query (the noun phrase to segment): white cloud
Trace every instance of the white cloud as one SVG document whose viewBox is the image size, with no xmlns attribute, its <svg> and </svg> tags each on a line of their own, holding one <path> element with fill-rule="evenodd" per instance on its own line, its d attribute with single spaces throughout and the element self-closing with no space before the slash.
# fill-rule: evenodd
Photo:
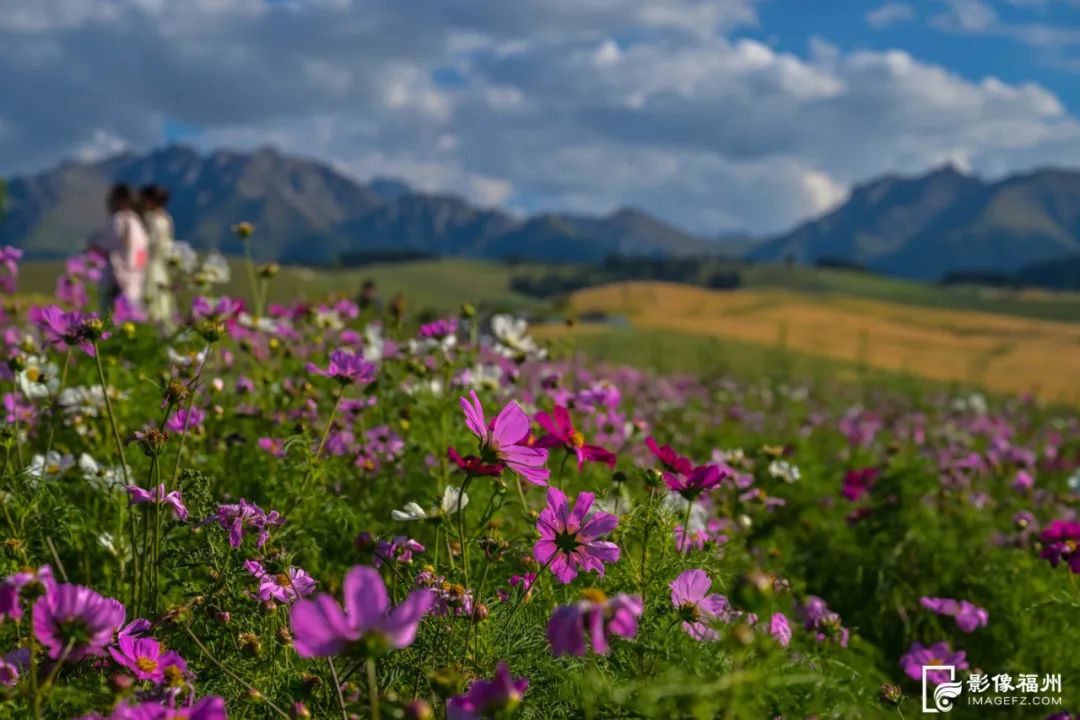
<svg viewBox="0 0 1080 720">
<path fill-rule="evenodd" d="M 887 2 L 866 13 L 865 18 L 868 24 L 875 28 L 881 28 L 898 23 L 915 19 L 917 14 L 914 7 L 907 3 L 901 2 Z"/>
<path fill-rule="evenodd" d="M 505 205 L 525 212 L 552 208 L 601 213 L 629 204 L 706 233 L 725 228 L 773 231 L 840 201 L 852 183 L 883 172 L 916 172 L 948 160 L 990 174 L 1046 162 L 1080 161 L 1080 124 L 1045 87 L 990 78 L 973 81 L 901 51 L 844 50 L 823 37 L 810 38 L 806 53 L 785 52 L 730 31 L 758 24 L 754 0 L 439 0 L 197 0 L 189 4 L 155 0 L 44 0 L 49 13 L 19 0 L 0 0 L 0 96 L 14 100 L 4 107 L 4 171 L 30 170 L 78 153 L 100 154 L 125 144 L 141 149 L 161 142 L 164 117 L 204 130 L 200 145 L 245 148 L 272 142 L 289 151 L 324 158 L 357 177 L 398 176 L 423 190 L 458 193 L 481 205 Z M 978 2 L 951 0 L 939 24 L 955 32 L 995 32 L 999 20 Z"/>
</svg>

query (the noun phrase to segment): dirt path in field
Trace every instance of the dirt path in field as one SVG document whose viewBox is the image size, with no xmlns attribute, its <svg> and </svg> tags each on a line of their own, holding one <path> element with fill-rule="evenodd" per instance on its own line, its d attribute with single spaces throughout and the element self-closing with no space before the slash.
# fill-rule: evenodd
<svg viewBox="0 0 1080 720">
<path fill-rule="evenodd" d="M 810 295 L 765 290 L 713 291 L 684 285 L 650 282 L 617 284 L 583 290 L 573 296 L 571 304 L 577 312 L 625 313 L 633 326 L 728 338 L 791 349 L 828 358 L 864 363 L 872 367 L 909 372 L 938 380 L 972 382 L 994 390 L 1018 393 L 1031 391 L 1047 399 L 1080 404 L 1080 325 L 983 313 L 918 307 L 842 296 Z"/>
</svg>

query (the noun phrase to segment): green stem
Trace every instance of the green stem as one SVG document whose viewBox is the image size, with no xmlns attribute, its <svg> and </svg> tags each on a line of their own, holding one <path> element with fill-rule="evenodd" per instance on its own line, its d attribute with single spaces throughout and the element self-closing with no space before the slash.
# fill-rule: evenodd
<svg viewBox="0 0 1080 720">
<path fill-rule="evenodd" d="M 236 673 L 218 661 L 208 649 L 191 630 L 188 626 L 184 625 L 183 629 L 204 655 L 209 660 L 219 669 L 231 678 L 242 685 L 246 689 L 261 696 L 266 703 L 275 713 L 284 718 L 290 719 L 290 715 L 283 710 L 270 700 L 263 695 L 259 690 Z"/>
<path fill-rule="evenodd" d="M 116 421 L 108 389 L 103 366 L 101 362 L 100 351 L 95 341 L 93 346 L 96 365 L 112 433 L 121 465 L 125 485 L 131 485 L 123 445 Z"/>
<path fill-rule="evenodd" d="M 341 681 L 338 676 L 334 662 L 332 657 L 328 655 L 327 660 L 333 681 L 340 710 L 342 714 L 343 720 L 348 720 L 348 713 L 341 685 Z"/>
<path fill-rule="evenodd" d="M 323 432 L 319 443 L 312 460 L 312 464 L 318 460 L 325 446 L 338 410 L 341 403 L 344 397 L 344 387 L 342 387 L 337 394 L 336 398 Z"/>
<path fill-rule="evenodd" d="M 184 446 L 190 422 L 191 411 L 193 407 L 198 388 L 198 384 L 210 354 L 211 347 L 208 343 L 203 352 L 203 356 L 196 374 L 187 385 L 188 395 L 185 418 L 181 433 L 170 485 L 165 489 L 172 490 L 177 486 Z M 165 417 L 162 422 L 162 429 L 168 417 L 168 408 Z"/>
<path fill-rule="evenodd" d="M 469 588 L 469 576 L 470 572 L 467 543 L 466 526 L 463 509 L 463 500 L 466 494 L 467 489 L 471 482 L 472 478 L 472 473 L 467 473 L 459 492 L 456 511 L 458 518 L 459 539 L 461 546 L 461 551 L 466 590 Z"/>
<path fill-rule="evenodd" d="M 372 720 L 380 720 L 381 716 L 380 711 L 376 668 L 374 659 L 370 658 L 366 660 L 366 670 L 368 687 L 368 691 Z"/>
<path fill-rule="evenodd" d="M 249 238 L 243 238 L 243 244 L 245 259 L 245 266 L 247 272 L 252 301 L 255 305 L 255 315 L 260 318 L 262 314 L 260 294 L 258 290 L 255 269 L 251 251 L 251 243 Z"/>
</svg>

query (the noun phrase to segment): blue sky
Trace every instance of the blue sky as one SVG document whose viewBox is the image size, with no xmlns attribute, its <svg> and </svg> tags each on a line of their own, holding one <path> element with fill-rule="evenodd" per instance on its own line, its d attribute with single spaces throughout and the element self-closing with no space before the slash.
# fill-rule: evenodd
<svg viewBox="0 0 1080 720">
<path fill-rule="evenodd" d="M 524 213 L 548 210 L 605 213 L 630 204 L 702 233 L 741 230 L 772 232 L 836 205 L 854 184 L 884 173 L 918 173 L 947 162 L 990 178 L 1049 164 L 1080 165 L 1080 0 L 187 0 L 0 0 L 0 169 L 5 174 L 38 171 L 69 157 L 94 160 L 125 149 L 145 150 L 177 139 L 209 150 L 270 145 L 323 160 L 356 177 L 398 176 L 420 189 L 461 194 L 476 203 Z"/>
</svg>

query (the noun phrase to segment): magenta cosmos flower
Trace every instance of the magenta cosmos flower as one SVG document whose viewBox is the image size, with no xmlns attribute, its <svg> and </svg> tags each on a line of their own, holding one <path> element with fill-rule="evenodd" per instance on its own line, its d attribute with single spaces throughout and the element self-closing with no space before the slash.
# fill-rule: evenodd
<svg viewBox="0 0 1080 720">
<path fill-rule="evenodd" d="M 714 465 L 705 465 L 694 469 L 685 474 L 678 474 L 670 472 L 664 472 L 665 483 L 670 490 L 679 494 L 688 501 L 693 501 L 702 494 L 718 486 L 725 475 L 721 472 L 720 468 Z"/>
<path fill-rule="evenodd" d="M 914 680 L 921 680 L 923 666 L 953 666 L 958 669 L 968 669 L 969 665 L 966 660 L 966 653 L 962 651 L 953 652 L 947 642 L 938 642 L 928 647 L 916 642 L 912 644 L 909 650 L 900 660 L 900 664 L 905 673 Z M 927 672 L 927 680 L 936 685 L 952 680 L 946 672 L 939 670 Z"/>
<path fill-rule="evenodd" d="M 177 520 L 185 520 L 188 516 L 188 511 L 183 502 L 182 496 L 179 490 L 167 492 L 164 484 L 159 484 L 155 489 L 148 490 L 132 485 L 127 485 L 124 489 L 129 495 L 130 505 L 136 505 L 148 503 L 170 505 Z"/>
<path fill-rule="evenodd" d="M 165 651 L 158 640 L 147 637 L 137 637 L 121 633 L 115 647 L 109 648 L 109 652 L 115 662 L 131 671 L 137 679 L 160 684 L 166 679 L 167 668 L 174 668 L 182 674 L 186 669 L 186 663 L 180 655 L 173 651 Z"/>
<path fill-rule="evenodd" d="M 309 596 L 317 586 L 317 582 L 303 569 L 295 567 L 291 567 L 281 573 L 269 573 L 260 562 L 249 560 L 244 563 L 245 567 L 259 582 L 257 596 L 260 601 L 274 600 L 284 604 L 290 604 L 299 599 Z"/>
<path fill-rule="evenodd" d="M 731 615 L 730 605 L 726 597 L 720 594 L 709 594 L 712 582 L 706 573 L 698 568 L 682 572 L 670 585 L 672 602 L 683 621 L 681 626 L 694 640 L 703 641 L 716 640 L 720 634 L 709 625 L 726 621 Z"/>
<path fill-rule="evenodd" d="M 669 445 L 659 446 L 655 439 L 650 436 L 645 441 L 647 447 L 660 463 L 663 469 L 669 472 L 679 474 L 688 474 L 692 469 L 693 465 L 691 461 L 687 458 L 679 456 Z"/>
<path fill-rule="evenodd" d="M 111 643 L 115 631 L 123 624 L 126 612 L 123 605 L 114 599 L 104 597 L 87 587 L 70 584 L 58 584 L 36 601 L 33 607 L 33 629 L 36 639 L 47 649 L 50 658 L 57 659 L 66 654 L 66 660 L 76 661 L 88 656 L 102 656 L 106 646 Z"/>
<path fill-rule="evenodd" d="M 957 601 L 953 599 L 928 597 L 923 596 L 920 600 L 921 605 L 932 612 L 941 615 L 951 616 L 955 618 L 958 626 L 964 633 L 970 633 L 979 627 L 988 625 L 988 612 L 983 608 L 979 607 L 968 601 L 964 600 Z"/>
<path fill-rule="evenodd" d="M 874 467 L 867 467 L 856 470 L 852 469 L 846 471 L 841 492 L 847 500 L 854 502 L 864 495 L 869 495 L 872 487 L 876 481 L 880 473 L 879 469 Z"/>
<path fill-rule="evenodd" d="M 615 529 L 619 519 L 614 515 L 600 511 L 589 514 L 595 498 L 592 493 L 583 492 L 578 495 L 572 510 L 564 493 L 557 488 L 549 487 L 547 491 L 548 504 L 539 515 L 536 527 L 541 536 L 534 546 L 534 556 L 537 561 L 550 568 L 557 578 L 564 584 L 571 582 L 577 576 L 579 569 L 604 575 L 604 564 L 618 561 L 621 550 L 614 543 L 597 539 Z"/>
<path fill-rule="evenodd" d="M 482 406 L 474 389 L 468 399 L 461 397 L 460 403 L 465 415 L 467 427 L 479 438 L 484 461 L 497 460 L 533 484 L 545 486 L 550 472 L 544 467 L 549 453 L 545 450 L 527 445 L 530 429 L 528 417 L 514 401 L 507 403 L 489 426 Z"/>
<path fill-rule="evenodd" d="M 327 368 L 323 369 L 312 363 L 307 363 L 307 370 L 311 373 L 336 380 L 340 385 L 361 384 L 368 384 L 374 381 L 377 373 L 377 366 L 348 349 L 339 349 L 331 352 Z"/>
<path fill-rule="evenodd" d="M 1054 568 L 1061 562 L 1063 561 L 1069 566 L 1071 573 L 1080 574 L 1080 522 L 1072 521 L 1055 520 L 1040 536 L 1043 546 L 1041 557 L 1048 560 Z"/>
<path fill-rule="evenodd" d="M 614 468 L 617 455 L 598 445 L 586 444 L 584 434 L 575 429 L 567 407 L 555 405 L 552 415 L 542 411 L 535 415 L 535 420 L 548 434 L 537 441 L 536 447 L 547 448 L 562 447 L 575 454 L 580 472 L 586 461 L 606 464 L 610 468 Z"/>
<path fill-rule="evenodd" d="M 581 602 L 556 608 L 549 621 L 547 630 L 549 642 L 554 656 L 565 655 L 583 656 L 586 652 L 586 634 L 591 640 L 593 651 L 599 654 L 606 654 L 609 649 L 609 637 L 616 636 L 630 639 L 636 635 L 638 618 L 643 614 L 644 606 L 641 597 L 621 594 L 609 599 L 599 590 L 584 592 L 585 598 Z"/>
<path fill-rule="evenodd" d="M 493 678 L 489 680 L 478 679 L 471 683 L 466 694 L 452 698 L 447 702 L 447 720 L 481 720 L 494 717 L 507 717 L 521 703 L 523 696 L 529 685 L 528 680 L 524 678 L 512 678 L 506 663 L 500 663 Z"/>
<path fill-rule="evenodd" d="M 299 600 L 292 606 L 291 617 L 295 650 L 304 658 L 336 655 L 362 641 L 365 654 L 379 654 L 388 649 L 400 649 L 408 646 L 413 642 L 420 620 L 430 609 L 434 601 L 432 591 L 425 589 L 416 590 L 402 603 L 394 608 L 390 607 L 386 587 L 378 571 L 373 567 L 356 566 L 346 575 L 343 585 L 344 608 L 329 595 L 323 593 L 313 600 Z"/>
</svg>

